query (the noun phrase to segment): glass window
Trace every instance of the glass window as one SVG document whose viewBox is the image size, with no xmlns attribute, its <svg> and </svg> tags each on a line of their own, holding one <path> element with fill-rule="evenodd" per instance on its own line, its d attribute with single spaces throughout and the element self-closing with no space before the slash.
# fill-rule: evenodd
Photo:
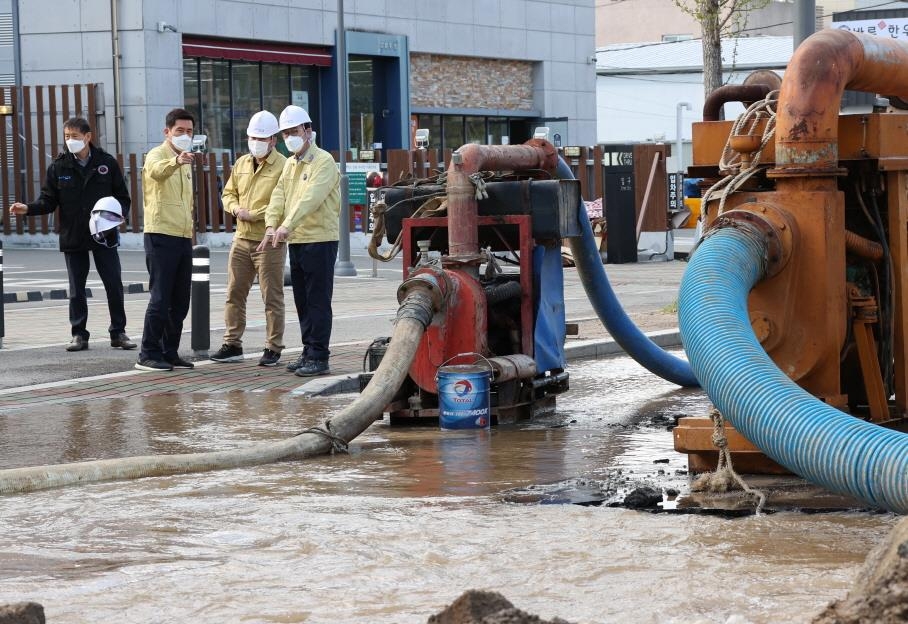
<svg viewBox="0 0 908 624">
<path fill-rule="evenodd" d="M 370 149 L 374 140 L 374 100 L 373 63 L 371 58 L 356 56 L 351 56 L 348 64 L 349 86 L 350 130 L 350 146 L 362 149 Z"/>
<path fill-rule="evenodd" d="M 223 60 L 201 59 L 199 64 L 201 113 L 195 129 L 196 134 L 204 134 L 208 136 L 208 149 L 232 149 L 232 134 L 230 112 L 230 83 L 229 62 Z"/>
<path fill-rule="evenodd" d="M 486 121 L 485 117 L 466 116 L 465 119 L 466 139 L 466 143 L 486 144 L 487 140 L 486 131 Z"/>
<path fill-rule="evenodd" d="M 261 109 L 261 79 L 260 64 L 247 62 L 235 61 L 231 63 L 232 91 L 233 143 L 229 147 L 233 149 L 233 154 L 238 155 L 248 151 L 246 130 L 250 117 Z"/>
<path fill-rule="evenodd" d="M 183 63 L 184 89 L 184 107 L 197 117 L 195 133 L 208 135 L 208 148 L 216 153 L 226 150 L 233 158 L 247 151 L 245 131 L 250 117 L 260 109 L 268 110 L 278 117 L 283 108 L 292 103 L 305 107 L 318 128 L 319 115 L 318 68 L 311 66 L 293 66 L 282 64 L 199 58 L 184 58 Z"/>
<path fill-rule="evenodd" d="M 184 92 L 184 108 L 193 114 L 199 124 L 201 116 L 199 88 L 198 58 L 188 58 L 183 60 Z"/>
<path fill-rule="evenodd" d="M 429 143 L 428 148 L 433 149 L 439 149 L 442 145 L 442 115 L 421 115 L 418 116 L 418 128 L 429 129 Z"/>
<path fill-rule="evenodd" d="M 464 136 L 464 116 L 443 116 L 443 128 L 444 132 L 443 141 L 443 148 L 448 149 L 456 150 L 465 143 Z"/>
<path fill-rule="evenodd" d="M 314 67 L 302 66 L 291 66 L 291 91 L 287 100 L 274 114 L 278 116 L 280 112 L 287 104 L 293 104 L 303 107 L 309 114 L 313 122 L 313 129 L 318 130 L 320 119 L 319 102 L 317 84 L 317 71 Z"/>
<path fill-rule="evenodd" d="M 283 109 L 289 102 L 288 96 L 290 81 L 289 66 L 283 65 L 264 63 L 262 66 L 262 79 L 263 109 L 272 113 L 277 117 Z"/>
<path fill-rule="evenodd" d="M 488 126 L 489 140 L 489 144 L 496 145 L 502 145 L 502 137 L 508 135 L 508 127 L 506 119 L 500 119 L 490 118 Z"/>
</svg>

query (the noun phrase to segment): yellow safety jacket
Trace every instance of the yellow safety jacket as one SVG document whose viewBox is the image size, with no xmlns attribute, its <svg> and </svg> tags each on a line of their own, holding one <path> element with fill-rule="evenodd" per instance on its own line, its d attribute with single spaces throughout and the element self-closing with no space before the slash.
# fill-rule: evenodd
<svg viewBox="0 0 908 624">
<path fill-rule="evenodd" d="M 235 162 L 228 181 L 223 190 L 222 199 L 224 211 L 235 216 L 238 210 L 244 208 L 252 214 L 254 221 L 237 221 L 234 237 L 258 242 L 264 238 L 265 228 L 265 212 L 272 193 L 279 180 L 286 158 L 273 148 L 270 153 L 260 165 L 254 167 L 255 159 L 251 154 L 243 155 Z"/>
<path fill-rule="evenodd" d="M 165 234 L 178 237 L 193 238 L 193 209 L 192 164 L 181 165 L 176 161 L 177 154 L 166 141 L 148 152 L 145 158 L 142 171 L 144 209 L 144 232 Z"/>
<path fill-rule="evenodd" d="M 288 243 L 307 243 L 333 241 L 339 240 L 340 188 L 340 176 L 335 162 L 331 154 L 315 145 L 311 145 L 300 160 L 295 155 L 287 158 L 279 180 L 271 196 L 265 215 L 266 226 L 274 228 L 282 226 L 290 230 Z"/>
</svg>

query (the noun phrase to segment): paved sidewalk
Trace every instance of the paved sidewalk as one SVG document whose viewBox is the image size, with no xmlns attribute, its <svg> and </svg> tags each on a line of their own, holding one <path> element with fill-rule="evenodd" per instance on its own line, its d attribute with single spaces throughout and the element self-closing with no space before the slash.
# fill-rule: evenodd
<svg viewBox="0 0 908 624">
<path fill-rule="evenodd" d="M 290 289 L 284 291 L 287 308 L 286 348 L 278 367 L 257 367 L 265 333 L 263 308 L 257 288 L 250 294 L 247 313 L 248 323 L 245 338 L 246 361 L 231 364 L 197 361 L 196 369 L 157 373 L 133 370 L 137 352 L 109 348 L 106 339 L 106 301 L 90 302 L 90 329 L 93 333 L 89 350 L 70 354 L 63 349 L 70 339 L 66 301 L 6 305 L 4 348 L 0 352 L 0 413 L 42 405 L 169 392 L 259 392 L 271 390 L 306 392 L 358 390 L 358 373 L 363 370 L 363 359 L 373 338 L 392 335 L 392 321 L 397 310 L 396 291 L 400 281 L 399 265 L 383 266 L 377 278 L 362 269 L 356 277 L 337 277 L 335 287 L 331 375 L 308 380 L 289 373 L 283 366 L 301 351 Z M 685 263 L 677 261 L 605 266 L 612 286 L 628 314 L 643 331 L 669 330 L 658 336 L 663 345 L 678 344 L 673 304 Z M 574 269 L 566 269 L 564 294 L 568 321 L 578 323 L 579 334 L 566 340 L 569 357 L 601 357 L 617 349 L 595 315 Z M 223 294 L 211 292 L 209 351 L 215 351 L 221 343 Z M 131 328 L 140 327 L 148 295 L 139 293 L 127 296 L 127 312 Z M 182 344 L 186 353 L 190 350 L 192 318 L 188 318 Z M 213 255 L 212 272 L 227 258 L 219 258 Z M 134 328 L 131 335 L 138 341 L 139 335 Z"/>
</svg>

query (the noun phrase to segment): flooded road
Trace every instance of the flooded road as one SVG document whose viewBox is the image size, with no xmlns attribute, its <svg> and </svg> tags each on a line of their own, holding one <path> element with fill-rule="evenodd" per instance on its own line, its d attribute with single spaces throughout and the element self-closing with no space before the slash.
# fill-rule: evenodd
<svg viewBox="0 0 908 624">
<path fill-rule="evenodd" d="M 433 427 L 391 428 L 380 420 L 351 445 L 351 454 L 228 471 L 92 485 L 0 498 L 0 603 L 27 600 L 43 603 L 49 623 L 114 622 L 423 622 L 468 589 L 499 590 L 519 608 L 546 618 L 561 617 L 576 622 L 642 623 L 671 622 L 806 622 L 830 600 L 843 597 L 867 551 L 897 522 L 893 515 L 857 512 L 816 514 L 787 512 L 733 519 L 696 515 L 647 514 L 618 508 L 551 503 L 575 501 L 620 470 L 632 482 L 652 480 L 684 490 L 686 459 L 674 452 L 667 426 L 676 415 L 704 413 L 709 402 L 700 391 L 678 390 L 625 358 L 571 363 L 571 391 L 559 399 L 558 413 L 552 419 L 484 432 L 443 432 Z M 230 392 L 219 395 L 165 394 L 0 415 L 0 467 L 136 455 L 213 450 L 292 435 L 352 401 L 352 395 L 308 400 L 283 394 Z"/>
</svg>

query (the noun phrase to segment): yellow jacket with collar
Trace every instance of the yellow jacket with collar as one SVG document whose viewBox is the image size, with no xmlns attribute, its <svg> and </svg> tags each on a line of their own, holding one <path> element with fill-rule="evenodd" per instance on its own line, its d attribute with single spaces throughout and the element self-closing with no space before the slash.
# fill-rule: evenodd
<svg viewBox="0 0 908 624">
<path fill-rule="evenodd" d="M 339 240 L 340 191 L 339 185 L 340 177 L 335 161 L 329 153 L 315 145 L 311 145 L 301 159 L 291 156 L 286 160 L 279 180 L 271 196 L 265 215 L 266 226 L 274 228 L 282 226 L 290 230 L 288 243 L 307 243 L 333 241 Z"/>
<path fill-rule="evenodd" d="M 224 211 L 235 216 L 238 210 L 244 208 L 252 214 L 254 221 L 237 221 L 234 237 L 258 242 L 264 238 L 265 228 L 265 212 L 272 193 L 279 180 L 286 158 L 273 148 L 270 153 L 260 165 L 254 167 L 255 159 L 250 153 L 242 156 L 235 162 L 228 181 L 223 190 L 222 199 Z"/>
<path fill-rule="evenodd" d="M 144 211 L 144 232 L 191 238 L 193 234 L 193 209 L 192 164 L 181 165 L 176 161 L 177 154 L 166 141 L 148 152 L 144 161 L 142 172 Z"/>
</svg>

